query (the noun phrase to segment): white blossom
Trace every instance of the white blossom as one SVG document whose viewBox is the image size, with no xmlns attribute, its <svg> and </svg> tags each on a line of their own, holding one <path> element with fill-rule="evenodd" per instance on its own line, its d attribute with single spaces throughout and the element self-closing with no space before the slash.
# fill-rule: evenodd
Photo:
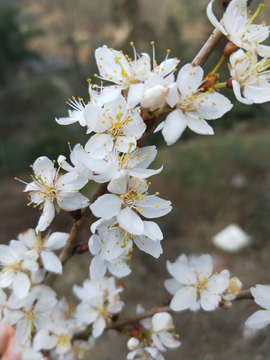
<svg viewBox="0 0 270 360">
<path fill-rule="evenodd" d="M 119 293 L 122 291 L 122 288 L 116 288 L 115 280 L 112 276 L 111 278 L 104 278 L 98 281 L 90 280 L 84 281 L 82 288 L 74 284 L 73 290 L 77 297 L 79 297 L 82 301 L 76 308 L 75 316 L 79 324 L 85 324 L 89 325 L 92 324 L 93 330 L 92 334 L 95 338 L 100 336 L 104 330 L 106 325 L 106 321 L 110 320 L 113 314 L 117 314 L 122 310 L 124 303 L 120 299 Z"/>
<path fill-rule="evenodd" d="M 68 233 L 59 232 L 55 232 L 43 238 L 41 237 L 41 233 L 36 234 L 34 229 L 29 229 L 18 236 L 19 240 L 25 244 L 28 247 L 27 256 L 37 260 L 40 256 L 44 267 L 47 271 L 51 271 L 57 273 L 62 273 L 62 264 L 58 257 L 54 254 L 53 250 L 58 250 L 65 246 L 67 241 L 69 237 Z"/>
<path fill-rule="evenodd" d="M 17 297 L 24 298 L 28 293 L 31 287 L 31 283 L 28 271 L 32 271 L 34 272 L 38 270 L 39 266 L 37 262 L 29 256 L 28 258 L 26 255 L 28 249 L 24 244 L 19 241 L 11 240 L 9 246 L 5 245 L 0 245 L 0 264 L 2 268 L 0 275 L 0 287 L 4 288 L 8 287 L 12 287 Z"/>
<path fill-rule="evenodd" d="M 143 83 L 148 77 L 151 70 L 149 54 L 143 53 L 139 58 L 134 50 L 134 61 L 124 56 L 122 52 L 110 49 L 105 46 L 96 49 L 95 54 L 97 64 L 100 74 L 100 78 L 106 81 L 113 82 L 115 85 L 107 87 L 99 94 L 97 93 L 95 98 L 105 102 L 113 101 L 120 95 L 122 90 L 127 93 L 127 101 L 129 107 L 134 107 L 140 103 L 143 90 Z"/>
<path fill-rule="evenodd" d="M 205 120 L 211 120 L 219 118 L 229 111 L 233 106 L 227 98 L 216 92 L 212 93 L 208 92 L 201 92 L 201 88 L 203 83 L 203 72 L 202 68 L 198 66 L 194 67 L 190 64 L 186 64 L 179 72 L 177 80 L 177 86 L 179 91 L 178 100 L 171 102 L 170 106 L 176 108 L 166 118 L 162 133 L 167 144 L 170 145 L 174 144 L 179 138 L 187 126 L 193 131 L 200 134 L 209 135 L 215 134 L 212 128 Z"/>
<path fill-rule="evenodd" d="M 221 294 L 222 298 L 226 301 L 229 301 L 234 300 L 241 289 L 242 287 L 242 282 L 236 277 L 234 277 L 230 278 L 230 272 L 227 270 L 223 270 L 220 274 L 228 277 L 229 281 L 229 285 L 227 289 Z"/>
<path fill-rule="evenodd" d="M 100 237 L 96 234 L 95 234 L 89 238 L 89 249 L 92 254 L 95 255 L 91 262 L 89 269 L 91 278 L 98 281 L 104 277 L 108 268 L 111 274 L 115 276 L 120 278 L 128 275 L 132 272 L 126 262 L 130 258 L 128 255 L 128 249 L 124 249 L 119 256 L 117 256 L 111 260 L 111 261 L 101 257 L 102 243 Z"/>
<path fill-rule="evenodd" d="M 267 310 L 259 310 L 257 311 L 249 317 L 245 323 L 248 327 L 256 329 L 260 329 L 270 324 L 270 286 L 268 285 L 262 285 L 258 284 L 251 288 L 250 290 L 254 298 L 254 300 L 257 304 L 266 309 Z"/>
<path fill-rule="evenodd" d="M 144 179 L 161 172 L 163 168 L 163 166 L 156 170 L 148 169 L 147 168 L 156 157 L 157 151 L 155 146 L 148 146 L 146 147 L 138 148 L 132 151 L 129 150 L 125 153 L 121 153 L 115 147 L 105 155 L 103 159 L 95 159 L 100 162 L 99 169 L 96 165 L 95 169 L 94 180 L 99 183 L 110 181 L 114 178 L 118 176 L 119 171 L 124 170 L 129 170 L 129 176 L 144 178 Z M 79 154 L 80 158 L 89 169 L 95 167 L 92 163 L 92 159 L 89 159 L 90 154 L 85 152 Z"/>
<path fill-rule="evenodd" d="M 156 218 L 165 215 L 171 211 L 171 202 L 162 199 L 155 195 L 148 195 L 148 184 L 144 179 L 134 178 L 130 178 L 127 171 L 121 170 L 117 178 L 116 176 L 108 185 L 108 190 L 112 193 L 103 195 L 96 200 L 90 207 L 95 216 L 108 220 L 115 216 L 120 226 L 128 232 L 134 235 L 142 235 L 144 232 L 144 224 L 138 213 L 147 218 Z"/>
<path fill-rule="evenodd" d="M 39 285 L 32 288 L 28 295 L 22 299 L 19 299 L 11 295 L 7 304 L 12 310 L 6 313 L 2 321 L 3 324 L 16 325 L 16 339 L 18 343 L 24 345 L 30 337 L 34 326 L 38 329 L 47 328 L 51 323 L 50 315 L 52 308 L 56 305 L 57 301 L 55 297 L 56 293 L 49 287 L 44 285 Z M 21 308 L 23 310 L 16 310 Z"/>
<path fill-rule="evenodd" d="M 270 66 L 270 56 L 259 61 L 257 61 L 257 56 L 253 53 L 246 53 L 241 49 L 233 53 L 230 57 L 230 62 L 229 67 L 232 78 L 232 85 L 234 93 L 237 99 L 241 102 L 245 104 L 262 103 L 270 101 L 270 82 L 269 84 L 270 76 L 269 68 Z"/>
<path fill-rule="evenodd" d="M 73 96 L 67 103 L 70 105 L 73 110 L 68 110 L 69 116 L 70 117 L 60 118 L 59 119 L 55 118 L 56 122 L 61 125 L 69 125 L 74 123 L 78 121 L 81 126 L 86 126 L 86 123 L 84 118 L 83 111 L 86 105 L 85 104 L 82 98 L 77 99 Z"/>
<path fill-rule="evenodd" d="M 253 24 L 254 16 L 249 17 L 246 0 L 232 0 L 229 4 L 223 16 L 223 25 L 217 20 L 213 12 L 212 7 L 214 0 L 212 0 L 207 7 L 207 15 L 211 23 L 227 37 L 231 41 L 237 46 L 248 51 L 256 51 L 261 57 L 270 56 L 270 47 L 259 43 L 263 42 L 269 35 L 269 28 L 264 21 L 261 25 Z M 264 5 L 259 5 L 260 9 Z"/>
<path fill-rule="evenodd" d="M 189 308 L 193 310 L 200 306 L 206 311 L 210 311 L 216 309 L 221 299 L 220 294 L 228 288 L 229 284 L 228 276 L 220 274 L 212 274 L 212 261 L 211 256 L 207 254 L 208 255 L 202 255 L 198 258 L 197 262 L 193 268 L 180 261 L 177 261 L 170 266 L 170 271 L 175 279 L 184 286 L 177 290 L 174 295 L 170 304 L 170 307 L 175 311 L 181 311 Z"/>
<path fill-rule="evenodd" d="M 90 152 L 91 156 L 98 158 L 104 158 L 107 152 L 112 150 L 114 146 L 121 152 L 127 152 L 130 148 L 130 144 L 133 143 L 132 150 L 136 149 L 136 142 L 141 137 L 145 130 L 146 126 L 141 117 L 139 107 L 132 110 L 127 110 L 127 104 L 123 96 L 121 95 L 113 101 L 105 104 L 103 108 L 96 106 L 85 106 L 84 114 L 88 128 L 88 133 L 94 131 L 96 134 L 89 139 L 85 146 L 85 150 Z"/>
<path fill-rule="evenodd" d="M 33 165 L 34 175 L 35 173 L 34 181 L 27 185 L 24 191 L 29 192 L 29 196 L 31 200 L 31 203 L 38 205 L 43 209 L 43 211 L 36 228 L 36 232 L 45 230 L 49 226 L 55 215 L 55 209 L 58 213 L 61 208 L 67 211 L 72 211 L 83 208 L 88 206 L 89 202 L 86 197 L 79 193 L 79 191 L 88 181 L 85 176 L 72 172 L 62 175 L 54 167 L 54 163 L 46 157 L 39 157 Z"/>
</svg>

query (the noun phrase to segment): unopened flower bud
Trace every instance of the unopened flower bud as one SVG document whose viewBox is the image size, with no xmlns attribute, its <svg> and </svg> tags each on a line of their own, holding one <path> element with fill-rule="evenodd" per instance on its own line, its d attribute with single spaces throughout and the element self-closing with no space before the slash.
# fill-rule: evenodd
<svg viewBox="0 0 270 360">
<path fill-rule="evenodd" d="M 233 53 L 239 49 L 239 47 L 232 42 L 230 40 L 225 46 L 223 50 L 223 55 L 226 57 L 228 57 Z"/>
<path fill-rule="evenodd" d="M 131 350 L 136 350 L 138 347 L 140 343 L 139 339 L 138 339 L 134 337 L 133 337 L 129 339 L 127 343 L 127 347 Z"/>
</svg>

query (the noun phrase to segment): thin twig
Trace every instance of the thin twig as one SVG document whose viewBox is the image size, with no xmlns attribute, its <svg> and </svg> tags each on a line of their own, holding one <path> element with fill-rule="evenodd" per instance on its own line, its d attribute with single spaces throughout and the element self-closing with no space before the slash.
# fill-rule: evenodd
<svg viewBox="0 0 270 360">
<path fill-rule="evenodd" d="M 120 329 L 128 325 L 132 325 L 139 322 L 141 320 L 152 316 L 157 313 L 164 312 L 168 312 L 168 313 L 172 312 L 172 310 L 168 304 L 167 306 L 155 307 L 145 311 L 143 313 L 137 314 L 128 318 L 109 322 L 107 325 L 105 330 L 116 329 Z M 92 331 L 92 326 L 88 326 L 84 331 L 77 333 L 74 335 L 72 340 L 87 340 L 90 335 L 91 335 Z M 235 300 L 252 299 L 254 299 L 249 289 L 241 291 L 236 296 Z"/>
<path fill-rule="evenodd" d="M 208 39 L 205 44 L 196 56 L 192 62 L 192 66 L 201 66 L 205 63 L 216 47 L 223 37 L 224 36 L 220 30 L 216 29 L 212 32 L 212 33 Z"/>
</svg>

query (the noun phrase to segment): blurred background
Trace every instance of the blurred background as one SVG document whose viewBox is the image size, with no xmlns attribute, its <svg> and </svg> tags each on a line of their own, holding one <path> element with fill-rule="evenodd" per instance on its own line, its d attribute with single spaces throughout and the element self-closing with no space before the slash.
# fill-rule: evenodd
<svg viewBox="0 0 270 360">
<path fill-rule="evenodd" d="M 158 63 L 164 60 L 167 49 L 171 49 L 171 56 L 180 58 L 179 70 L 186 62 L 191 62 L 213 30 L 205 14 L 206 0 L 67 0 L 31 1 L 1 0 L 0 5 L 0 95 L 1 119 L 0 123 L 1 149 L 0 157 L 1 242 L 7 243 L 25 229 L 36 226 L 40 212 L 26 206 L 27 196 L 23 193 L 24 185 L 15 181 L 14 175 L 30 183 L 31 170 L 29 166 L 38 157 L 43 155 L 55 160 L 61 154 L 69 157 L 68 140 L 73 147 L 78 142 L 85 144 L 88 138 L 84 129 L 77 124 L 66 126 L 59 126 L 53 119 L 67 116 L 68 106 L 65 102 L 72 96 L 89 99 L 87 79 L 92 78 L 97 71 L 94 54 L 96 48 L 104 44 L 134 56 L 129 42 L 134 41 L 138 53 L 145 52 L 152 54 L 151 41 L 155 41 L 156 58 Z M 179 142 L 170 148 L 166 146 L 160 134 L 153 135 L 149 143 L 158 145 L 159 153 L 153 167 L 165 166 L 162 174 L 152 180 L 152 191 L 159 191 L 162 197 L 173 201 L 173 212 L 158 221 L 164 233 L 163 248 L 165 253 L 158 261 L 145 254 L 135 250 L 131 263 L 132 275 L 124 280 L 126 287 L 123 296 L 127 304 L 123 316 L 135 312 L 135 306 L 139 302 L 146 308 L 161 305 L 167 295 L 163 285 L 163 280 L 169 277 L 166 270 L 166 259 L 173 261 L 182 253 L 199 255 L 207 252 L 214 256 L 216 270 L 229 269 L 232 275 L 240 278 L 245 289 L 257 283 L 269 284 L 269 109 L 269 104 L 246 106 L 237 102 L 229 89 L 223 92 L 234 104 L 233 110 L 221 119 L 211 122 L 216 134 L 212 137 L 196 135 L 187 129 Z M 174 315 L 177 331 L 183 344 L 179 349 L 164 355 L 166 359 L 208 360 L 217 359 L 269 359 L 270 339 L 266 329 L 253 333 L 244 328 L 244 322 L 250 314 L 259 308 L 250 300 L 235 302 L 230 310 L 220 309 L 212 313 L 200 312 L 196 313 L 186 312 Z M 230 254 L 214 246 L 211 240 L 213 235 L 232 223 L 237 223 L 252 239 L 251 245 L 236 253 Z M 67 265 L 67 276 L 57 279 L 56 288 L 76 305 L 76 300 L 69 294 L 73 283 L 80 284 L 87 276 L 91 254 L 83 254 L 79 260 L 77 255 Z M 111 332 L 97 342 L 92 358 L 103 360 L 124 359 L 127 353 L 125 337 Z M 61 212 L 50 227 L 54 231 L 69 231 L 73 222 L 68 214 Z M 226 43 L 225 38 L 204 67 L 205 73 L 211 72 L 217 62 Z M 258 21 L 269 20 L 270 0 L 263 0 L 266 7 L 258 17 Z M 226 81 L 229 75 L 225 64 L 220 70 L 220 81 Z M 222 14 L 221 1 L 216 0 L 214 8 L 218 17 Z M 89 224 L 78 241 L 86 241 L 89 237 Z M 95 184 L 90 184 L 83 192 L 90 197 Z M 256 10 L 259 1 L 253 0 L 251 9 Z"/>
</svg>

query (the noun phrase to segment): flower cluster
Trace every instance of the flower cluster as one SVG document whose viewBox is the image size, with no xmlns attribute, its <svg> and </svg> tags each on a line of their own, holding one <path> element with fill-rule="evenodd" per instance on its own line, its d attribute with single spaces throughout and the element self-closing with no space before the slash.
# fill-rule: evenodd
<svg viewBox="0 0 270 360">
<path fill-rule="evenodd" d="M 170 293 L 174 295 L 171 301 L 170 306 L 173 311 L 180 311 L 188 309 L 195 311 L 202 307 L 203 310 L 208 311 L 216 309 L 221 299 L 221 294 L 229 287 L 229 278 L 227 272 L 219 274 L 213 272 L 212 257 L 207 253 L 206 255 L 201 255 L 194 266 L 190 266 L 187 264 L 187 260 L 185 256 L 181 256 L 173 263 L 167 262 L 167 268 L 169 272 L 174 278 L 165 281 L 165 286 Z"/>
<path fill-rule="evenodd" d="M 128 348 L 133 351 L 128 353 L 127 358 L 128 360 L 137 359 L 150 359 L 165 360 L 161 353 L 162 352 L 166 352 L 168 348 L 174 349 L 180 346 L 182 344 L 177 339 L 178 335 L 170 332 L 174 329 L 172 318 L 170 314 L 165 312 L 161 312 L 156 314 L 151 318 L 147 318 L 140 321 L 140 326 L 136 329 L 137 335 L 130 338 L 127 344 Z M 137 312 L 143 312 L 144 310 L 139 304 L 137 307 Z"/>
<path fill-rule="evenodd" d="M 73 290 L 75 294 L 81 301 L 77 307 L 74 315 L 80 328 L 91 324 L 93 329 L 92 333 L 95 338 L 100 336 L 103 332 L 106 326 L 106 323 L 111 321 L 112 317 L 118 314 L 124 306 L 124 302 L 120 300 L 120 294 L 123 289 L 121 286 L 119 288 L 115 282 L 115 278 L 111 277 L 109 278 L 103 277 L 100 281 L 90 280 L 85 280 L 82 287 L 74 285 Z"/>
</svg>

